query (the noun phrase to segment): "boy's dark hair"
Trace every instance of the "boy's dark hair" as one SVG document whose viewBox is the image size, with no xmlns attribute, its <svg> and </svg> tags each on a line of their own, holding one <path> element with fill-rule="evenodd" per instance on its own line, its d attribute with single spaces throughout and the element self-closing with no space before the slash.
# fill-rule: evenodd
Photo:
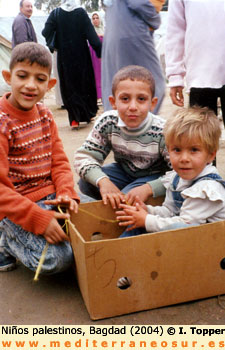
<svg viewBox="0 0 225 350">
<path fill-rule="evenodd" d="M 52 65 L 52 58 L 50 53 L 43 45 L 33 42 L 27 42 L 19 44 L 12 50 L 12 52 L 9 67 L 11 71 L 17 63 L 27 61 L 31 64 L 36 63 L 41 66 L 49 68 L 49 74 L 51 73 Z"/>
<path fill-rule="evenodd" d="M 155 91 L 155 82 L 153 77 L 150 71 L 147 69 L 141 66 L 135 65 L 130 65 L 122 68 L 115 74 L 112 83 L 112 93 L 114 97 L 119 82 L 126 80 L 129 80 L 136 81 L 134 80 L 146 82 L 149 85 L 151 93 L 152 93 L 152 97 L 154 97 Z"/>
</svg>

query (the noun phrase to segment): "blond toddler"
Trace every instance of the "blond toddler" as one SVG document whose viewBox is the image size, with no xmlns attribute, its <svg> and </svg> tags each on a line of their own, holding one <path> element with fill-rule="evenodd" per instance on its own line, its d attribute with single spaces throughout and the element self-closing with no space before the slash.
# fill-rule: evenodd
<svg viewBox="0 0 225 350">
<path fill-rule="evenodd" d="M 225 184 L 219 174 L 217 169 L 212 164 L 219 146 L 219 140 L 221 133 L 220 123 L 214 112 L 206 108 L 193 107 L 191 108 L 179 110 L 176 114 L 167 120 L 164 129 L 165 140 L 173 169 L 160 179 L 166 189 L 166 196 L 162 206 L 156 206 L 146 205 L 136 196 L 136 206 L 129 206 L 124 204 L 120 204 L 121 211 L 117 211 L 117 219 L 120 221 L 119 226 L 128 226 L 127 230 L 122 236 L 136 235 L 141 233 L 152 232 L 191 225 L 196 225 L 223 220 L 225 219 Z"/>
</svg>

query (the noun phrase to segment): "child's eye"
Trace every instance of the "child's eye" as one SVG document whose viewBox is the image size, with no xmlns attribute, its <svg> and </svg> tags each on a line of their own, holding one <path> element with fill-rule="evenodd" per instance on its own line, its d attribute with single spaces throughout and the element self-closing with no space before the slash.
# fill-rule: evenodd
<svg viewBox="0 0 225 350">
<path fill-rule="evenodd" d="M 27 75 L 21 74 L 16 75 L 21 79 L 24 79 L 26 76 Z"/>
<path fill-rule="evenodd" d="M 45 82 L 46 81 L 46 77 L 39 76 L 38 75 L 37 80 L 41 82 Z"/>
<path fill-rule="evenodd" d="M 191 151 L 194 152 L 196 152 L 200 150 L 196 147 L 192 147 Z"/>
<path fill-rule="evenodd" d="M 173 151 L 177 153 L 180 152 L 180 148 L 176 147 L 175 148 L 174 146 Z"/>
<path fill-rule="evenodd" d="M 121 100 L 126 102 L 127 100 L 128 102 L 128 97 L 124 96 L 120 98 L 122 99 Z"/>
<path fill-rule="evenodd" d="M 146 98 L 144 97 L 139 97 L 139 99 L 138 97 L 139 101 L 143 102 L 141 101 L 146 101 Z"/>
</svg>

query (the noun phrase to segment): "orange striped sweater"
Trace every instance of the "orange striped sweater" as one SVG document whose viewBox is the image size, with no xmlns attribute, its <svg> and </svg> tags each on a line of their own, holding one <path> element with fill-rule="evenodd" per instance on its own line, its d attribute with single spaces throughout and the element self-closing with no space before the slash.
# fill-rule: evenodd
<svg viewBox="0 0 225 350">
<path fill-rule="evenodd" d="M 41 209 L 35 202 L 52 193 L 56 192 L 56 195 L 66 195 L 79 201 L 79 197 L 74 190 L 73 176 L 68 159 L 63 149 L 62 143 L 58 135 L 57 127 L 52 114 L 43 104 L 39 103 L 33 107 L 31 111 L 24 111 L 14 108 L 8 101 L 9 94 L 5 94 L 0 100 L 0 220 L 6 217 L 26 230 L 38 234 L 43 234 L 55 212 Z"/>
</svg>

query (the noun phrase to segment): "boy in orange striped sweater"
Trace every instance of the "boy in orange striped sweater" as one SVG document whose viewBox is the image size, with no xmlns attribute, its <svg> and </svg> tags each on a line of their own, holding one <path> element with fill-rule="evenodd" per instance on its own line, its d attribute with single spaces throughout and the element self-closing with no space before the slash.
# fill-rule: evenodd
<svg viewBox="0 0 225 350">
<path fill-rule="evenodd" d="M 41 254 L 46 242 L 50 243 L 42 270 L 46 274 L 55 273 L 66 269 L 73 262 L 73 256 L 68 237 L 64 232 L 57 220 L 68 218 L 68 214 L 62 214 L 56 211 L 56 205 L 65 204 L 76 213 L 78 209 L 79 198 L 74 189 L 73 177 L 69 162 L 64 152 L 62 143 L 58 135 L 57 127 L 52 114 L 44 105 L 38 102 L 44 97 L 47 90 L 51 89 L 56 83 L 55 78 L 50 78 L 52 63 L 51 55 L 45 47 L 36 43 L 27 42 L 18 45 L 13 49 L 10 64 L 10 71 L 3 70 L 2 74 L 5 80 L 11 87 L 11 93 L 6 93 L 0 100 L 0 209 L 0 271 L 9 271 L 16 267 L 16 260 L 20 261 L 31 270 L 36 270 Z"/>
</svg>

